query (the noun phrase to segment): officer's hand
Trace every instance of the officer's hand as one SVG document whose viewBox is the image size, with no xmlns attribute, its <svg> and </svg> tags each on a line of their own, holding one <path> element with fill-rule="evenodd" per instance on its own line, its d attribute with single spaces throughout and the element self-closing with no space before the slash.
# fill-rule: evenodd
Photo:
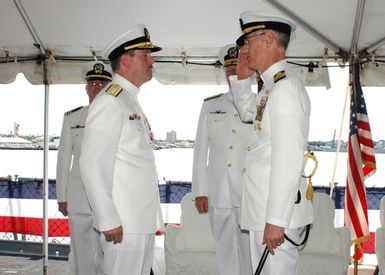
<svg viewBox="0 0 385 275">
<path fill-rule="evenodd" d="M 114 242 L 114 244 L 120 243 L 122 242 L 123 234 L 123 230 L 122 226 L 120 226 L 113 229 L 106 231 L 101 232 L 105 235 L 106 242 Z"/>
<path fill-rule="evenodd" d="M 59 202 L 58 205 L 58 209 L 64 216 L 68 216 L 67 203 L 68 202 Z"/>
<path fill-rule="evenodd" d="M 208 212 L 208 197 L 206 196 L 195 197 L 195 205 L 199 213 L 204 213 Z"/>
<path fill-rule="evenodd" d="M 274 256 L 274 249 L 281 245 L 285 240 L 284 239 L 284 228 L 279 226 L 274 225 L 267 223 L 264 230 L 263 243 L 261 244 L 266 244 L 270 253 Z"/>
<path fill-rule="evenodd" d="M 251 76 L 254 72 L 254 71 L 249 69 L 249 61 L 248 48 L 247 46 L 243 46 L 240 50 L 236 67 L 236 72 L 239 80 L 245 79 L 251 77 Z"/>
</svg>

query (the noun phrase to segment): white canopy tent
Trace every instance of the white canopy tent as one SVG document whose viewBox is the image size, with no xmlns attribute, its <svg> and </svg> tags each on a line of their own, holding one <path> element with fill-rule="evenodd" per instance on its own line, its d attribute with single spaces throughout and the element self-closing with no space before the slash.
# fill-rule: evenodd
<svg viewBox="0 0 385 275">
<path fill-rule="evenodd" d="M 43 61 L 46 61 L 48 83 L 83 83 L 82 75 L 102 53 L 106 44 L 135 23 L 145 23 L 155 43 L 163 47 L 163 51 L 156 54 L 155 77 L 159 82 L 166 84 L 216 84 L 221 82 L 215 69 L 216 57 L 219 48 L 226 44 L 233 43 L 240 33 L 238 18 L 241 12 L 247 10 L 258 10 L 262 12 L 278 12 L 291 17 L 299 26 L 288 52 L 288 60 L 307 66 L 312 62 L 315 66 L 324 65 L 326 61 L 337 61 L 343 65 L 353 53 L 363 61 L 384 60 L 385 46 L 384 14 L 385 2 L 380 0 L 367 1 L 363 0 L 318 1 L 294 0 L 250 0 L 234 1 L 228 0 L 190 1 L 115 0 L 111 1 L 95 0 L 69 1 L 47 0 L 28 1 L 22 0 L 5 0 L 0 2 L 0 83 L 11 83 L 18 72 L 23 72 L 28 80 L 34 84 L 43 84 Z M 368 61 L 365 72 L 364 85 L 383 85 L 384 79 L 378 76 L 378 71 L 383 72 L 382 62 L 373 70 L 374 65 Z M 298 70 L 302 72 L 308 85 L 328 85 L 328 78 L 315 67 L 311 76 L 306 76 L 309 68 L 298 66 Z M 192 65 L 195 63 L 207 65 Z"/>
<path fill-rule="evenodd" d="M 329 85 L 327 62 L 333 61 L 343 66 L 348 62 L 354 60 L 362 63 L 361 80 L 363 85 L 372 86 L 385 86 L 385 0 L 326 0 L 320 1 L 298 0 L 212 0 L 208 1 L 168 0 L 159 1 L 143 0 L 84 0 L 80 1 L 72 0 L 61 1 L 57 0 L 2 0 L 0 6 L 0 83 L 12 83 L 20 71 L 33 84 L 45 84 L 45 155 L 44 166 L 47 171 L 48 135 L 48 108 L 49 84 L 69 84 L 83 83 L 83 76 L 96 60 L 101 60 L 102 51 L 107 44 L 134 24 L 145 23 L 154 43 L 164 48 L 155 55 L 155 78 L 162 84 L 220 84 L 224 81 L 218 72 L 217 55 L 219 48 L 226 44 L 233 43 L 240 34 L 239 15 L 244 10 L 258 10 L 264 13 L 280 13 L 289 17 L 298 24 L 298 28 L 288 50 L 288 59 L 302 76 L 308 86 Z M 48 188 L 48 179 L 45 171 L 44 182 Z M 46 246 L 43 253 L 47 260 L 48 254 Z M 47 189 L 45 189 L 44 199 L 47 200 Z"/>
</svg>

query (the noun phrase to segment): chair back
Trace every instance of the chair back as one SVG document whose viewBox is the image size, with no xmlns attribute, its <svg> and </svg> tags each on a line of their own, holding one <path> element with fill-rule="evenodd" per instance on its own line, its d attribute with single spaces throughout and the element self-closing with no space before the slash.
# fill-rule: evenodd
<svg viewBox="0 0 385 275">
<path fill-rule="evenodd" d="M 192 193 L 188 193 L 182 198 L 181 205 L 181 232 L 177 241 L 177 246 L 189 250 L 210 250 L 214 251 L 214 243 L 210 224 L 208 214 L 199 214 L 195 206 L 195 202 Z"/>
<path fill-rule="evenodd" d="M 329 251 L 330 247 L 324 246 L 331 242 L 330 241 L 334 232 L 334 223 L 335 209 L 334 204 L 330 196 L 324 193 L 315 192 L 313 198 L 313 203 L 314 221 L 312 225 L 307 243 L 304 245 L 303 249 L 309 250 L 320 251 Z"/>
</svg>

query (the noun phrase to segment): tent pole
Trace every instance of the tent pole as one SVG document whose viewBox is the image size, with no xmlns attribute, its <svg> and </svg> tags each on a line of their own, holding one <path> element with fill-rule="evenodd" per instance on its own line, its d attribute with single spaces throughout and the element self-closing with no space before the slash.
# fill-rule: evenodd
<svg viewBox="0 0 385 275">
<path fill-rule="evenodd" d="M 351 53 L 355 55 L 357 55 L 358 50 L 357 46 L 359 39 L 362 22 L 363 15 L 365 7 L 365 4 L 366 0 L 359 0 L 357 6 L 355 21 L 354 26 L 352 41 L 351 46 Z"/>
<path fill-rule="evenodd" d="M 341 56 L 342 58 L 346 58 L 349 54 L 333 42 L 327 38 L 322 34 L 300 18 L 281 4 L 277 2 L 274 0 L 263 0 L 266 2 L 281 13 L 286 16 L 290 19 L 294 21 L 297 25 L 301 26 L 304 30 L 315 38 L 322 43 L 327 47 L 337 54 Z"/>
<path fill-rule="evenodd" d="M 347 98 L 349 92 L 349 88 L 350 86 L 348 82 L 346 89 L 345 97 L 344 101 L 344 105 L 342 113 L 340 127 L 339 131 L 337 147 L 335 159 L 334 164 L 332 179 L 330 183 L 330 196 L 332 199 L 333 193 L 333 191 L 335 187 L 335 178 L 336 170 L 338 162 L 340 150 L 341 139 L 344 122 L 344 119 L 346 110 L 346 106 Z"/>
<path fill-rule="evenodd" d="M 44 112 L 44 144 L 43 173 L 43 245 L 42 249 L 43 261 L 43 267 L 44 275 L 48 275 L 48 191 L 48 155 L 49 145 L 48 124 L 49 102 L 49 84 L 47 80 L 47 59 L 45 59 L 43 63 L 43 73 L 45 89 Z"/>
<path fill-rule="evenodd" d="M 351 84 L 353 85 L 354 78 L 354 66 L 356 62 L 360 62 L 356 59 L 356 56 L 355 55 L 351 55 L 349 62 L 350 66 L 349 67 L 349 83 L 353 83 Z M 358 275 L 358 245 L 355 241 L 353 242 L 354 248 L 354 255 L 353 259 L 354 271 L 353 275 Z M 346 195 L 346 188 L 345 190 L 345 197 Z M 348 154 L 348 159 L 349 157 L 349 152 Z M 352 89 L 353 87 L 352 85 Z"/>
</svg>

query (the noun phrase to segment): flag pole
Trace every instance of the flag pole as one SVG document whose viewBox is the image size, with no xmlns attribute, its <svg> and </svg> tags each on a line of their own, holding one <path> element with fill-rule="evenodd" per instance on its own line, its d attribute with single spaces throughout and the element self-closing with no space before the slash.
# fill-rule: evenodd
<svg viewBox="0 0 385 275">
<path fill-rule="evenodd" d="M 358 275 L 358 245 L 355 241 L 354 244 L 354 275 Z"/>
<path fill-rule="evenodd" d="M 339 157 L 341 140 L 342 132 L 344 124 L 344 120 L 346 109 L 346 107 L 347 97 L 349 93 L 349 89 L 350 85 L 349 86 L 350 81 L 349 81 L 346 86 L 346 92 L 345 94 L 344 105 L 341 118 L 341 122 L 339 132 L 337 147 L 334 164 L 332 178 L 330 184 L 330 196 L 332 199 L 334 189 L 335 187 L 335 180 L 336 170 L 338 162 Z"/>
</svg>

